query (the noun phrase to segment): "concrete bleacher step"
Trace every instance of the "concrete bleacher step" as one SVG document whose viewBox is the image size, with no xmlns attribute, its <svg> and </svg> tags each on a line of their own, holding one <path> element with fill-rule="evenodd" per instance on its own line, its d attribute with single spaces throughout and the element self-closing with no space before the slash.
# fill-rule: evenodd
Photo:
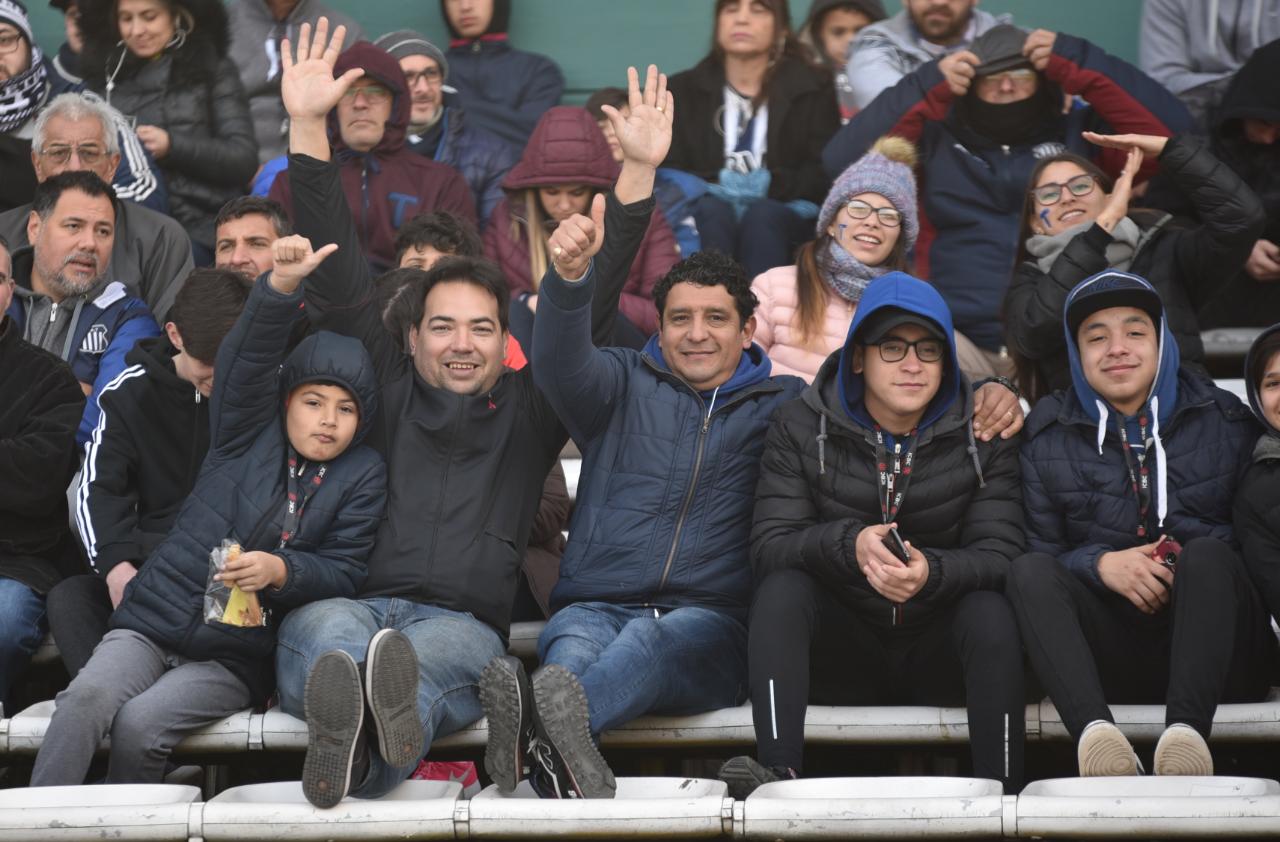
<svg viewBox="0 0 1280 842">
<path fill-rule="evenodd" d="M 735 837 L 749 840 L 883 838 L 945 839 L 970 837 L 997 838 L 1003 834 L 1006 816 L 1012 819 L 1014 798 L 1004 796 L 999 781 L 968 778 L 928 777 L 888 777 L 880 778 L 826 778 L 783 781 L 762 785 L 744 801 L 735 803 Z"/>
<path fill-rule="evenodd" d="M 380 799 L 368 800 L 348 797 L 331 809 L 319 809 L 306 802 L 299 782 L 256 784 L 231 788 L 204 804 L 200 828 L 191 827 L 192 838 L 201 838 L 206 842 L 239 842 L 243 840 L 286 839 L 292 842 L 322 842 L 326 840 L 455 839 L 455 814 L 463 790 L 458 782 L 408 780 Z"/>
<path fill-rule="evenodd" d="M 83 842 L 106 839 L 125 839 L 143 842 L 185 842 L 190 838 L 189 829 L 192 814 L 200 810 L 200 789 L 188 786 L 151 785 L 91 785 L 0 790 L 0 842 Z"/>
<path fill-rule="evenodd" d="M 525 781 L 511 795 L 503 795 L 492 785 L 469 801 L 467 824 L 470 839 L 527 838 L 591 839 L 605 837 L 662 839 L 679 838 L 713 838 L 731 835 L 733 831 L 733 800 L 727 796 L 727 786 L 721 781 L 693 778 L 625 777 L 617 779 L 617 793 L 613 800 L 540 800 Z"/>
<path fill-rule="evenodd" d="M 1014 825 L 1005 832 L 1023 838 L 1116 838 L 1138 834 L 1146 838 L 1183 838 L 1272 837 L 1280 835 L 1280 783 L 1265 779 L 1230 777 L 1128 777 L 1120 778 L 1082 778 L 1044 780 L 1028 784 L 1016 800 Z"/>
<path fill-rule="evenodd" d="M 1223 704 L 1218 706 L 1213 722 L 1212 742 L 1269 742 L 1280 741 L 1280 688 L 1272 688 L 1266 700 L 1258 703 Z M 1112 705 L 1111 709 L 1117 725 L 1131 741 L 1156 742 L 1165 728 L 1165 705 Z M 1039 723 L 1039 740 L 1044 741 L 1070 741 L 1070 736 L 1053 704 L 1046 699 L 1040 704 Z"/>
</svg>

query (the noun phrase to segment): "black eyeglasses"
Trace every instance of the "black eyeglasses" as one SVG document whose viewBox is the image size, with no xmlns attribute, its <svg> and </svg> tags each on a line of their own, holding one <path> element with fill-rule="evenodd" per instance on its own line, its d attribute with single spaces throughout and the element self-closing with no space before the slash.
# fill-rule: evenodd
<svg viewBox="0 0 1280 842">
<path fill-rule="evenodd" d="M 944 344 L 939 340 L 931 338 L 924 338 L 913 342 L 897 339 L 887 339 L 877 344 L 880 357 L 885 363 L 894 363 L 905 359 L 908 349 L 914 348 L 916 355 L 920 362 L 927 363 L 933 363 L 941 360 L 944 352 Z"/>
<path fill-rule="evenodd" d="M 876 208 L 861 200 L 850 200 L 845 207 L 850 216 L 855 219 L 866 219 L 874 212 L 877 216 L 881 224 L 887 227 L 897 227 L 901 224 L 902 216 L 900 212 L 893 208 L 889 207 Z"/>
<path fill-rule="evenodd" d="M 67 164 L 74 152 L 82 165 L 88 167 L 94 166 L 106 156 L 106 150 L 96 145 L 80 145 L 74 146 L 63 144 L 46 145 L 38 154 L 59 165 Z"/>
<path fill-rule="evenodd" d="M 429 85 L 439 84 L 442 79 L 442 72 L 437 68 L 431 67 L 421 71 L 411 72 L 405 72 L 406 87 L 413 88 L 419 80 L 424 81 Z"/>
<path fill-rule="evenodd" d="M 1046 183 L 1035 188 L 1030 192 L 1039 204 L 1047 206 L 1055 204 L 1061 199 L 1063 188 L 1069 191 L 1073 196 L 1080 197 L 1090 194 L 1093 190 L 1096 183 L 1094 177 L 1088 174 L 1080 174 L 1063 183 Z"/>
</svg>

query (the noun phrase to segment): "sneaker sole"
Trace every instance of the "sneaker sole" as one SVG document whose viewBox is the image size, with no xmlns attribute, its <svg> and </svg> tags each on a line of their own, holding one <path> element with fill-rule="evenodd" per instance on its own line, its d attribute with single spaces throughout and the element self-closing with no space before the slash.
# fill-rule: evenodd
<svg viewBox="0 0 1280 842">
<path fill-rule="evenodd" d="M 583 798 L 613 798 L 616 793 L 616 783 L 613 773 L 590 737 L 587 697 L 578 681 L 569 671 L 558 665 L 550 665 L 540 670 L 534 677 L 532 683 L 534 701 L 533 714 L 535 725 L 540 736 L 547 740 L 560 757 L 576 791 Z"/>
<path fill-rule="evenodd" d="M 500 656 L 488 664 L 482 674 L 479 684 L 480 699 L 488 721 L 488 737 L 484 762 L 486 771 L 503 793 L 512 793 L 523 776 L 523 735 L 529 725 L 523 716 L 531 701 L 528 680 L 519 661 L 511 656 Z"/>
<path fill-rule="evenodd" d="M 1213 776 L 1213 761 L 1207 745 L 1196 731 L 1185 729 L 1169 729 L 1163 734 L 1157 745 L 1153 766 L 1154 774 L 1160 776 Z"/>
<path fill-rule="evenodd" d="M 721 767 L 717 775 L 718 779 L 727 784 L 729 795 L 736 800 L 744 800 L 761 785 L 777 781 L 777 777 L 751 757 L 741 756 L 728 759 Z"/>
<path fill-rule="evenodd" d="M 1137 758 L 1131 746 L 1118 728 L 1112 726 L 1108 728 L 1096 728 L 1082 738 L 1078 751 L 1079 776 L 1086 777 L 1134 776 L 1138 774 Z"/>
<path fill-rule="evenodd" d="M 388 764 L 396 768 L 403 768 L 418 762 L 424 756 L 424 730 L 417 711 L 418 667 L 417 656 L 410 641 L 401 632 L 391 629 L 382 629 L 371 639 L 366 658 L 366 686 L 369 705 L 377 733 L 379 754 Z"/>
<path fill-rule="evenodd" d="M 308 745 L 302 772 L 302 786 L 305 797 L 313 805 L 320 808 L 332 808 L 345 797 L 351 786 L 351 769 L 357 738 L 364 717 L 364 701 L 358 668 L 353 658 L 345 651 L 332 651 L 321 656 L 307 677 L 304 693 L 304 708 L 308 731 Z"/>
</svg>

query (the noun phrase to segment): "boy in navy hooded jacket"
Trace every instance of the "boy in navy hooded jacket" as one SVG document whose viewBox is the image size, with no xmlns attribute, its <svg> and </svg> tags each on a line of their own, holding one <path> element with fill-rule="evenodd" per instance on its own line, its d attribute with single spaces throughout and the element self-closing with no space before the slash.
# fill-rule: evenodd
<svg viewBox="0 0 1280 842">
<path fill-rule="evenodd" d="M 304 237 L 277 240 L 273 272 L 259 278 L 240 317 L 218 350 L 209 414 L 210 448 L 193 489 L 169 533 L 126 586 L 109 631 L 68 688 L 61 693 L 32 774 L 32 786 L 81 784 L 100 741 L 111 733 L 108 783 L 160 783 L 172 748 L 191 731 L 267 699 L 274 685 L 272 667 L 277 628 L 285 611 L 316 600 L 353 595 L 364 580 L 366 560 L 385 507 L 385 460 L 361 443 L 377 411 L 377 388 L 372 362 L 359 341 L 325 332 L 311 335 L 286 357 L 290 328 L 302 306 L 301 281 L 336 245 L 313 252 Z M 217 579 L 261 598 L 266 622 L 242 625 L 206 620 L 204 606 L 211 551 L 227 539 L 242 545 L 239 559 L 229 560 Z M 404 637 L 391 630 L 373 641 L 366 662 L 376 687 L 381 663 L 403 652 Z M 376 714 L 386 706 L 371 689 L 370 703 Z"/>
<path fill-rule="evenodd" d="M 1014 562 L 1009 589 L 1032 664 L 1077 745 L 1080 776 L 1135 775 L 1140 767 L 1131 745 L 1115 725 L 1107 703 L 1166 703 L 1166 728 L 1155 750 L 1154 773 L 1212 775 L 1212 758 L 1206 742 L 1218 703 L 1260 701 L 1270 688 L 1275 640 L 1239 553 L 1231 521 L 1233 494 L 1250 458 L 1259 428 L 1236 397 L 1181 366 L 1158 293 L 1144 278 L 1110 269 L 1082 281 L 1068 296 L 1063 317 L 1073 386 L 1042 399 L 1028 418 L 1021 458 L 1030 553 Z"/>
</svg>

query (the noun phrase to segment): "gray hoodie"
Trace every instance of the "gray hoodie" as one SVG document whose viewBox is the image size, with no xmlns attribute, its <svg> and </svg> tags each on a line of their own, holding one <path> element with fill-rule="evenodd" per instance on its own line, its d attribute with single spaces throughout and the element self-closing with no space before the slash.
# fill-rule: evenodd
<svg viewBox="0 0 1280 842">
<path fill-rule="evenodd" d="M 286 153 L 288 128 L 287 115 L 280 94 L 281 65 L 279 60 L 281 40 L 285 38 L 296 44 L 302 23 L 315 24 L 322 15 L 328 18 L 331 32 L 339 25 L 347 26 L 343 49 L 365 38 L 362 28 L 351 18 L 326 6 L 318 0 L 300 0 L 283 22 L 274 19 L 264 0 L 237 0 L 228 7 L 229 30 L 232 36 L 229 56 L 239 69 L 242 85 L 249 100 L 260 162 L 264 163 Z"/>
<path fill-rule="evenodd" d="M 861 30 L 852 42 L 846 71 L 856 109 L 865 108 L 882 91 L 894 85 L 904 76 L 928 62 L 969 46 L 971 41 L 998 24 L 1012 23 L 1011 15 L 1005 14 L 996 16 L 974 7 L 969 29 L 964 40 L 958 44 L 946 47 L 936 45 L 924 39 L 906 10 Z"/>
</svg>

